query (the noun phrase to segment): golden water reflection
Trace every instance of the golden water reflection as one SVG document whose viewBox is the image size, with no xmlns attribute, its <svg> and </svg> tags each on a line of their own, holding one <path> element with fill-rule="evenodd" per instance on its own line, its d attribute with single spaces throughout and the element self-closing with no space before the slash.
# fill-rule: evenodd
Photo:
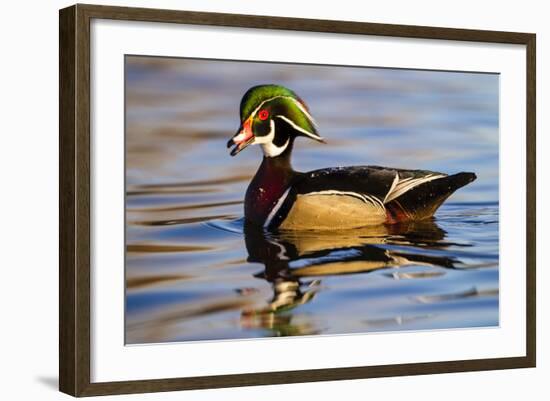
<svg viewBox="0 0 550 401">
<path fill-rule="evenodd" d="M 264 264 L 265 269 L 255 275 L 271 284 L 273 295 L 262 308 L 243 310 L 241 323 L 247 327 L 264 328 L 276 331 L 280 335 L 315 334 L 316 328 L 310 325 L 292 326 L 292 315 L 288 313 L 281 317 L 281 312 L 287 312 L 312 300 L 322 289 L 322 277 L 349 274 L 367 273 L 382 269 L 397 269 L 403 266 L 423 266 L 426 270 L 421 273 L 411 273 L 404 275 L 397 272 L 392 273 L 394 279 L 436 277 L 446 273 L 439 268 L 453 268 L 460 263 L 457 259 L 443 256 L 432 256 L 389 250 L 377 245 L 385 244 L 445 247 L 450 244 L 444 242 L 445 232 L 431 220 L 397 225 L 383 225 L 367 227 L 360 229 L 327 232 L 323 231 L 293 231 L 269 233 L 255 227 L 245 226 L 245 239 L 249 262 Z M 400 317 L 396 316 L 394 320 L 399 321 Z"/>
</svg>

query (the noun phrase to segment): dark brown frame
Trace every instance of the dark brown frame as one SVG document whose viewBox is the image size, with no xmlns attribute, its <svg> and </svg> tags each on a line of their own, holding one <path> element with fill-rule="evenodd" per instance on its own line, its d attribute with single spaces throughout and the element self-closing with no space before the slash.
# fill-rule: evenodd
<svg viewBox="0 0 550 401">
<path fill-rule="evenodd" d="M 59 387 L 61 391 L 74 396 L 84 396 L 181 390 L 350 379 L 533 367 L 536 363 L 536 308 L 535 224 L 536 214 L 535 161 L 536 79 L 536 34 L 352 22 L 165 10 L 87 5 L 80 4 L 60 10 L 59 20 L 60 94 L 59 114 L 60 126 L 60 190 L 59 215 L 60 219 L 59 344 Z M 516 44 L 526 45 L 527 87 L 527 192 L 526 291 L 527 297 L 526 356 L 518 357 L 323 369 L 165 379 L 91 383 L 90 378 L 90 105 L 90 22 L 92 18 L 220 26 L 401 37 Z"/>
</svg>

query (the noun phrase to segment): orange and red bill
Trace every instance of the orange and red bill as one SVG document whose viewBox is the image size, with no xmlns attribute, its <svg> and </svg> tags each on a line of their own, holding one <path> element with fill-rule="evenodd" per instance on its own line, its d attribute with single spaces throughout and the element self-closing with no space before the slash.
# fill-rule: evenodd
<svg viewBox="0 0 550 401">
<path fill-rule="evenodd" d="M 234 145 L 236 145 L 230 152 L 231 156 L 234 156 L 249 145 L 254 143 L 255 137 L 252 131 L 252 120 L 248 118 L 241 126 L 235 135 L 228 141 L 227 146 L 229 148 Z"/>
</svg>

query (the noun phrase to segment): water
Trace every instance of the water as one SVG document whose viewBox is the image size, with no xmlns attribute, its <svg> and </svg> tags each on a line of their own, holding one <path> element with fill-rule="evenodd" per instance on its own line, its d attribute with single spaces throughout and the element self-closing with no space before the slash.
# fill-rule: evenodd
<svg viewBox="0 0 550 401">
<path fill-rule="evenodd" d="M 498 261 L 498 75 L 482 74 L 228 62 L 142 57 L 126 57 L 127 122 L 126 137 L 127 192 L 126 201 L 126 342 L 131 344 L 161 342 L 473 327 L 498 325 L 499 274 Z M 292 156 L 295 169 L 303 171 L 332 166 L 371 164 L 447 172 L 474 171 L 479 179 L 458 191 L 439 209 L 433 221 L 335 232 L 265 233 L 243 225 L 243 195 L 262 158 L 259 147 L 250 147 L 232 159 L 224 145 L 238 127 L 238 107 L 242 94 L 251 86 L 263 83 L 278 83 L 292 88 L 307 102 L 328 145 L 298 139 Z"/>
</svg>

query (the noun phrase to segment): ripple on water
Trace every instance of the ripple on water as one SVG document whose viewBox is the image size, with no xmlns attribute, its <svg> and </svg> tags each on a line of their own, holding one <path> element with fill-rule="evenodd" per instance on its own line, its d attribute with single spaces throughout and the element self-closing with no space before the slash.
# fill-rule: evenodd
<svg viewBox="0 0 550 401">
<path fill-rule="evenodd" d="M 443 209 L 441 223 L 428 223 L 416 231 L 404 226 L 400 229 L 370 228 L 336 233 L 316 232 L 261 233 L 244 230 L 244 218 L 208 218 L 201 222 L 152 225 L 153 231 L 140 236 L 134 235 L 136 241 L 128 245 L 127 288 L 127 308 L 130 321 L 128 328 L 129 340 L 136 342 L 226 338 L 223 333 L 240 332 L 235 338 L 277 335 L 302 335 L 314 333 L 339 333 L 346 326 L 346 332 L 355 332 L 491 325 L 498 323 L 498 317 L 488 311 L 498 307 L 498 255 L 479 253 L 475 241 L 469 241 L 467 236 L 453 240 L 441 227 L 452 228 L 455 223 L 456 204 Z M 473 236 L 483 231 L 483 226 L 461 220 L 459 224 L 465 224 Z M 157 334 L 151 328 L 157 325 L 166 326 L 167 331 Z M 212 318 L 218 334 L 212 333 Z"/>
</svg>

